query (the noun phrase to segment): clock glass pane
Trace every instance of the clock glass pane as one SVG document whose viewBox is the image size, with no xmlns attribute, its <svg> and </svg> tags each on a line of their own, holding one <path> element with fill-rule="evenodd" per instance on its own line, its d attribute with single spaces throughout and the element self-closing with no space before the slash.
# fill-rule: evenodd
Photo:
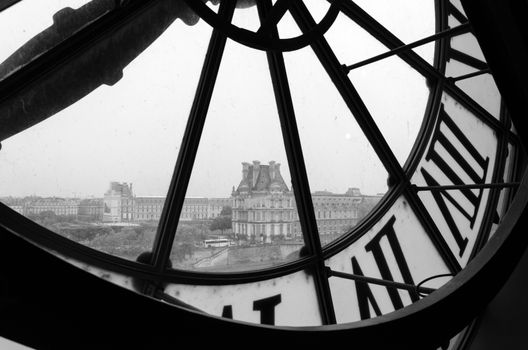
<svg viewBox="0 0 528 350">
<path fill-rule="evenodd" d="M 397 56 L 391 57 L 350 71 L 348 76 L 358 91 L 395 156 L 402 166 L 408 158 L 412 148 L 415 143 L 426 112 L 430 95 L 430 90 L 424 77 Z"/>
<path fill-rule="evenodd" d="M 387 51 L 386 47 L 374 37 L 344 14 L 340 13 L 331 28 L 325 33 L 325 37 L 340 62 L 349 65 L 383 53 Z"/>
<path fill-rule="evenodd" d="M 306 48 L 285 55 L 286 65 L 288 70 L 300 139 L 310 185 L 312 201 L 320 238 L 323 244 L 331 242 L 345 233 L 349 232 L 380 201 L 387 189 L 387 172 L 348 108 L 341 98 L 313 53 Z M 301 66 L 297 64 L 300 60 L 305 64 Z"/>
<path fill-rule="evenodd" d="M 303 242 L 283 139 L 265 54 L 232 41 L 228 41 L 225 50 L 190 180 L 175 237 L 171 256 L 173 267 L 180 269 L 226 271 L 258 269 L 283 263 L 298 258 Z"/>
</svg>

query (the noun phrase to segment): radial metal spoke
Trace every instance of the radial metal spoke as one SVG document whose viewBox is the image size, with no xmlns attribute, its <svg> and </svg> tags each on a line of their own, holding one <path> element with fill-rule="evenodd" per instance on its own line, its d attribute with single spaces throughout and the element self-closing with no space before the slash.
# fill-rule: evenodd
<svg viewBox="0 0 528 350">
<path fill-rule="evenodd" d="M 179 220 L 179 216 L 183 205 L 185 194 L 187 189 L 201 136 L 212 95 L 219 69 L 227 38 L 217 30 L 213 30 L 205 60 L 183 139 L 175 169 L 161 217 L 153 248 L 153 263 L 158 271 L 164 271 L 170 259 L 170 255 Z M 230 22 L 235 8 L 236 0 L 221 1 L 219 12 L 221 17 Z"/>
<path fill-rule="evenodd" d="M 267 57 L 279 116 L 293 185 L 295 200 L 305 244 L 309 253 L 314 255 L 318 258 L 313 268 L 314 280 L 324 324 L 335 324 L 336 320 L 327 277 L 322 272 L 324 264 L 321 244 L 316 221 L 306 169 L 293 106 L 284 60 L 282 53 L 268 50 Z M 257 3 L 260 18 L 262 22 L 271 8 L 271 0 L 262 0 Z M 278 33 L 276 28 L 269 33 L 272 38 L 278 38 Z"/>
</svg>

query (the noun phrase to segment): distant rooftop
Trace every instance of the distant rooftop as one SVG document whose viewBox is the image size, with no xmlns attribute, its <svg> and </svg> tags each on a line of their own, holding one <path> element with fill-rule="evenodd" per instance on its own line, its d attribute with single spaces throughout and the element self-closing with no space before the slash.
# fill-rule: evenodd
<svg viewBox="0 0 528 350">
<path fill-rule="evenodd" d="M 261 165 L 261 161 L 255 160 L 252 164 L 245 162 L 242 163 L 242 179 L 235 192 L 237 194 L 241 193 L 262 192 L 290 192 L 280 172 L 280 163 L 271 160 L 268 165 Z"/>
</svg>

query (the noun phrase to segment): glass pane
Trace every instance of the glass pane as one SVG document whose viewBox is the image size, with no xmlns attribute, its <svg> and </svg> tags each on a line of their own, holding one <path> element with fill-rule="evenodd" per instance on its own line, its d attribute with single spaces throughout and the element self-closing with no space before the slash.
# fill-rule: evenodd
<svg viewBox="0 0 528 350">
<path fill-rule="evenodd" d="M 387 172 L 333 84 L 309 47 L 298 51 L 286 54 L 285 58 L 291 86 L 293 100 L 313 202 L 321 240 L 325 244 L 347 232 L 364 217 L 387 190 Z M 297 63 L 303 61 L 303 66 Z"/>
<path fill-rule="evenodd" d="M 239 2 L 238 8 L 235 11 L 233 15 L 232 22 L 235 26 L 255 32 L 259 29 L 260 23 L 257 9 L 256 5 Z"/>
<path fill-rule="evenodd" d="M 237 320 L 260 324 L 268 324 L 280 326 L 318 326 L 322 324 L 314 281 L 311 274 L 303 271 L 285 276 L 258 282 L 233 285 L 217 286 L 187 285 L 170 285 L 165 289 L 166 293 L 209 314 L 231 318 Z"/>
<path fill-rule="evenodd" d="M 327 1 L 315 0 L 304 0 L 303 2 L 306 6 L 310 12 L 311 15 L 314 19 L 316 23 L 319 23 L 328 12 L 328 11 L 330 7 L 331 3 Z"/>
<path fill-rule="evenodd" d="M 455 185 L 459 186 L 484 184 L 493 182 L 493 171 L 495 164 L 497 148 L 497 138 L 495 132 L 469 111 L 448 95 L 444 94 L 442 100 L 442 109 L 429 145 L 424 157 L 421 161 L 412 179 L 417 186 L 430 186 Z M 460 264 L 464 267 L 472 254 L 473 247 L 481 233 L 480 229 L 489 199 L 489 189 L 477 188 L 471 189 L 465 188 L 445 190 L 425 190 L 418 193 L 430 215 Z"/>
<path fill-rule="evenodd" d="M 435 2 L 430 0 L 356 0 L 355 2 L 397 37 L 405 43 L 409 43 L 431 35 L 435 33 Z"/>
<path fill-rule="evenodd" d="M 446 77 L 451 77 L 455 78 L 461 76 L 472 73 L 474 73 L 478 70 L 475 68 L 453 59 L 451 59 L 447 61 L 446 66 Z"/>
<path fill-rule="evenodd" d="M 287 11 L 284 15 L 279 23 L 278 22 L 277 28 L 279 33 L 279 37 L 284 39 L 285 38 L 293 38 L 302 35 L 302 33 L 289 11 Z"/>
<path fill-rule="evenodd" d="M 456 85 L 462 89 L 467 94 L 492 115 L 498 119 L 500 117 L 501 101 L 501 97 L 492 75 L 488 74 L 485 74 L 462 80 L 456 82 Z"/>
<path fill-rule="evenodd" d="M 402 166 L 405 163 L 416 140 L 424 118 L 429 99 L 430 91 L 426 83 L 426 79 L 398 57 L 394 56 L 357 69 L 350 72 L 349 76 L 376 122 L 396 157 Z"/>
<path fill-rule="evenodd" d="M 412 51 L 413 51 L 431 65 L 434 65 L 435 44 L 435 42 L 430 42 L 430 43 L 422 45 L 413 49 Z"/>
<path fill-rule="evenodd" d="M 233 271 L 265 268 L 297 258 L 303 243 L 296 210 L 282 134 L 265 53 L 228 40 L 225 50 L 186 195 L 186 199 L 177 231 L 172 252 L 173 266 L 180 269 L 191 269 L 213 271 Z M 212 200 L 222 203 L 223 209 L 212 212 L 209 207 Z"/>
<path fill-rule="evenodd" d="M 297 25 L 290 12 L 291 11 L 287 11 L 278 23 L 277 27 L 279 31 L 280 38 L 291 38 L 296 37 L 302 35 L 302 33 Z M 319 23 L 327 13 L 330 6 L 330 3 L 326 1 L 316 0 L 306 0 L 302 2 L 307 8 L 315 22 Z M 272 0 L 273 5 L 278 1 Z"/>
<path fill-rule="evenodd" d="M 341 64 L 350 65 L 380 54 L 386 52 L 388 49 L 348 17 L 340 13 L 331 28 L 325 33 L 325 37 Z"/>
<path fill-rule="evenodd" d="M 451 77 L 457 77 L 476 72 L 481 70 L 487 68 L 486 62 L 479 45 L 473 34 L 469 33 L 453 37 L 450 44 L 452 49 L 459 51 L 463 54 L 468 55 L 468 59 L 453 57 L 450 58 L 446 67 L 446 76 Z M 460 80 L 455 83 L 460 88 L 480 105 L 486 109 L 492 115 L 499 119 L 500 115 L 501 97 L 494 80 L 491 74 L 483 74 Z M 476 59 L 478 63 L 472 63 L 471 59 Z"/>
<path fill-rule="evenodd" d="M 15 202 L 19 211 L 52 231 L 97 249 L 134 260 L 140 252 L 150 248 L 157 227 L 159 216 L 169 184 L 202 64 L 196 57 L 204 57 L 211 30 L 203 21 L 191 27 L 178 20 L 124 70 L 122 79 L 113 86 L 102 85 L 83 99 L 33 127 L 3 141 L 0 153 L 0 195 L 5 203 Z"/>
<path fill-rule="evenodd" d="M 472 33 L 468 33 L 459 35 L 452 37 L 450 44 L 452 48 L 458 50 L 478 59 L 485 62 L 485 58 L 481 50 L 477 40 Z"/>
<path fill-rule="evenodd" d="M 446 68 L 446 77 L 456 77 L 467 74 L 476 72 L 486 67 L 485 60 L 478 44 L 474 36 L 469 33 L 453 37 L 450 42 L 450 48 L 457 52 L 450 51 Z M 467 58 L 461 57 L 459 56 L 467 56 Z M 479 64 L 484 66 L 480 68 Z"/>
<path fill-rule="evenodd" d="M 24 0 L 0 13 L 0 31 L 1 35 L 0 58 L 0 79 L 30 61 L 35 57 L 55 46 L 89 23 L 111 10 L 115 7 L 115 0 L 96 0 L 92 1 L 82 0 L 49 0 L 45 1 L 35 0 Z"/>
<path fill-rule="evenodd" d="M 392 207 L 374 226 L 351 245 L 326 261 L 326 266 L 337 272 L 358 275 L 403 283 L 414 286 L 430 277 L 442 274 L 448 274 L 449 270 L 424 229 L 404 198 L 399 198 Z M 332 276 L 329 280 L 333 303 L 338 323 L 350 322 L 374 317 L 387 313 L 416 301 L 420 297 L 414 292 L 373 284 L 367 284 L 336 276 Z M 450 277 L 444 277 L 431 280 L 422 286 L 436 289 L 448 281 Z"/>
</svg>

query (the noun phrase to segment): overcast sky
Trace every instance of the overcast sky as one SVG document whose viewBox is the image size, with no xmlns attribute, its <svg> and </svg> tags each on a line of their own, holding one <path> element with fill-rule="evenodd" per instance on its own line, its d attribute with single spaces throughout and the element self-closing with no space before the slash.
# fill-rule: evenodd
<svg viewBox="0 0 528 350">
<path fill-rule="evenodd" d="M 165 195 L 178 153 L 211 31 L 210 27 L 202 21 L 191 27 L 177 20 L 166 32 L 124 70 L 124 77 L 114 86 L 102 86 L 80 101 L 45 121 L 2 142 L 0 154 L 0 196 L 13 195 L 102 196 L 110 181 L 133 182 L 136 195 Z M 266 165 L 271 159 L 280 162 L 284 179 L 290 184 L 289 171 L 265 53 L 228 40 L 189 186 L 187 196 L 226 197 L 241 180 L 241 162 L 259 160 Z M 296 52 L 284 54 L 311 190 L 326 190 L 342 193 L 350 187 L 358 187 L 367 195 L 386 191 L 386 172 L 335 88 L 309 47 Z M 399 160 L 404 163 L 420 127 L 428 96 L 425 79 L 395 57 L 349 73 L 350 77 Z M 25 42 L 50 25 L 52 14 L 64 7 L 78 8 L 87 1 L 54 1 L 27 0 L 0 14 L 0 32 L 2 36 L 1 61 Z M 434 33 L 434 0 L 360 0 L 356 1 L 406 43 Z M 387 50 L 341 14 L 326 36 L 341 63 L 350 64 Z M 235 24 L 254 29 L 257 16 L 255 7 L 236 11 Z M 318 19 L 324 14 L 328 5 L 325 0 L 305 1 Z M 283 37 L 299 32 L 290 17 L 283 19 L 279 27 Z M 433 60 L 432 44 L 417 51 L 429 61 Z"/>
</svg>

